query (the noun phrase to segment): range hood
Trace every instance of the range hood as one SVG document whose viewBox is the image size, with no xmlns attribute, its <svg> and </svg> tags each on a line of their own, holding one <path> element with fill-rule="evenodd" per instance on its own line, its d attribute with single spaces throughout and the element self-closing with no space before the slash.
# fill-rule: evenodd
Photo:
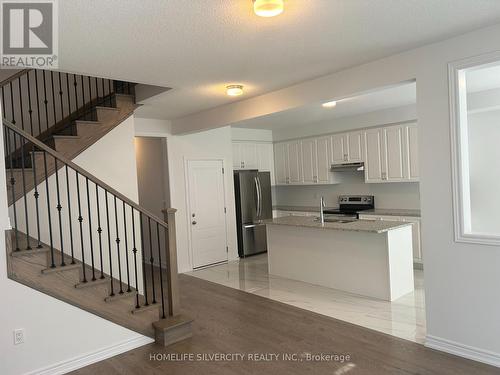
<svg viewBox="0 0 500 375">
<path fill-rule="evenodd" d="M 357 162 L 355 163 L 334 164 L 331 165 L 331 171 L 336 171 L 334 172 L 341 171 L 363 171 L 364 169 L 364 163 L 362 162 Z"/>
</svg>

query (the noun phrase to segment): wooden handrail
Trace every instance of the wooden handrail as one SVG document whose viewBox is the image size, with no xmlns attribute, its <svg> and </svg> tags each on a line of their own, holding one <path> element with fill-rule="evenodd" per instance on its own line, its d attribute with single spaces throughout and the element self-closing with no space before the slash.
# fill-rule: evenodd
<svg viewBox="0 0 500 375">
<path fill-rule="evenodd" d="M 7 120 L 3 118 L 3 125 L 21 136 L 33 144 L 40 149 L 51 155 L 77 172 L 105 190 L 118 198 L 135 209 L 151 219 L 157 222 L 163 227 L 168 228 L 168 224 L 163 220 L 157 217 L 157 216 L 143 208 L 139 205 L 87 171 L 63 156 L 23 130 L 17 127 Z"/>
<path fill-rule="evenodd" d="M 24 69 L 20 71 L 7 78 L 0 82 L 0 87 L 5 85 L 11 82 L 30 71 L 32 70 L 30 69 Z"/>
</svg>

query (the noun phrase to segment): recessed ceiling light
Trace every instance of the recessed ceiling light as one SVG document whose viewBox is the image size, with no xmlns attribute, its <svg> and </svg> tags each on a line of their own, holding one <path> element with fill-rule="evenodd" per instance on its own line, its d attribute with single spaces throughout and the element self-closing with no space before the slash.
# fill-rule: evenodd
<svg viewBox="0 0 500 375">
<path fill-rule="evenodd" d="M 321 105 L 326 108 L 331 108 L 336 107 L 337 103 L 336 101 L 332 101 L 324 103 Z"/>
<path fill-rule="evenodd" d="M 283 12 L 284 8 L 283 0 L 253 0 L 253 6 L 255 14 L 262 17 L 273 17 L 278 15 Z"/>
<path fill-rule="evenodd" d="M 227 86 L 226 87 L 226 94 L 229 96 L 238 96 L 243 94 L 243 85 L 229 85 Z"/>
</svg>

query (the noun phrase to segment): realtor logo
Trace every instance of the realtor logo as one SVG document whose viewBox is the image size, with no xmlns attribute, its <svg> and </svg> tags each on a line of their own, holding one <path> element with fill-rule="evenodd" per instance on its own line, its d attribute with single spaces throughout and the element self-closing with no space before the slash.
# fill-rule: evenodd
<svg viewBox="0 0 500 375">
<path fill-rule="evenodd" d="M 34 68 L 57 68 L 58 27 L 57 8 L 57 0 L 41 0 L 23 1 L 1 0 L 1 28 L 2 32 L 1 43 L 1 62 L 2 68 L 13 68 L 17 69 Z"/>
</svg>

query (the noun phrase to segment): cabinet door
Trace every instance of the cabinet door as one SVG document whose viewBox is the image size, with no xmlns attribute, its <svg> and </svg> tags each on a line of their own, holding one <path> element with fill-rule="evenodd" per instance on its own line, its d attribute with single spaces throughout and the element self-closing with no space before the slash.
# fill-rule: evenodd
<svg viewBox="0 0 500 375">
<path fill-rule="evenodd" d="M 338 134 L 332 136 L 332 164 L 339 164 L 346 163 L 348 160 L 347 143 L 346 134 Z"/>
<path fill-rule="evenodd" d="M 382 157 L 382 129 L 374 129 L 372 130 L 367 130 L 365 133 L 365 181 L 368 183 L 378 182 L 382 182 L 382 176 L 383 170 L 382 166 L 383 162 Z"/>
<path fill-rule="evenodd" d="M 301 142 L 302 150 L 302 160 L 303 178 L 303 182 L 312 184 L 317 182 L 317 162 L 316 143 L 316 139 L 306 139 Z"/>
<path fill-rule="evenodd" d="M 241 151 L 243 166 L 243 168 L 248 169 L 258 169 L 257 147 L 255 143 L 241 143 Z"/>
<path fill-rule="evenodd" d="M 324 137 L 316 139 L 317 159 L 317 183 L 329 183 L 330 179 L 331 157 L 331 137 Z"/>
<path fill-rule="evenodd" d="M 288 152 L 288 144 L 284 143 L 276 143 L 274 146 L 274 154 L 275 172 L 276 184 L 287 184 L 289 180 Z"/>
<path fill-rule="evenodd" d="M 385 161 L 384 166 L 385 166 L 382 177 L 387 181 L 403 181 L 405 177 L 404 167 L 403 146 L 403 126 L 394 126 L 390 127 L 384 128 L 384 149 Z"/>
<path fill-rule="evenodd" d="M 362 136 L 362 132 L 352 132 L 347 135 L 347 140 L 348 148 L 347 152 L 348 156 L 348 162 L 362 162 L 363 160 Z"/>
<path fill-rule="evenodd" d="M 303 182 L 302 165 L 301 141 L 293 141 L 288 143 L 288 154 L 289 176 L 289 184 L 299 184 Z"/>
<path fill-rule="evenodd" d="M 257 149 L 258 167 L 259 171 L 269 171 L 271 175 L 271 185 L 275 185 L 274 170 L 274 162 L 273 143 L 257 143 Z"/>
<path fill-rule="evenodd" d="M 417 124 L 406 125 L 405 131 L 406 147 L 405 153 L 406 155 L 407 176 L 408 180 L 413 181 L 419 181 L 419 176 L 418 143 L 418 131 Z"/>
<path fill-rule="evenodd" d="M 241 143 L 234 142 L 232 143 L 233 163 L 233 169 L 240 169 L 242 168 L 241 149 Z"/>
</svg>

